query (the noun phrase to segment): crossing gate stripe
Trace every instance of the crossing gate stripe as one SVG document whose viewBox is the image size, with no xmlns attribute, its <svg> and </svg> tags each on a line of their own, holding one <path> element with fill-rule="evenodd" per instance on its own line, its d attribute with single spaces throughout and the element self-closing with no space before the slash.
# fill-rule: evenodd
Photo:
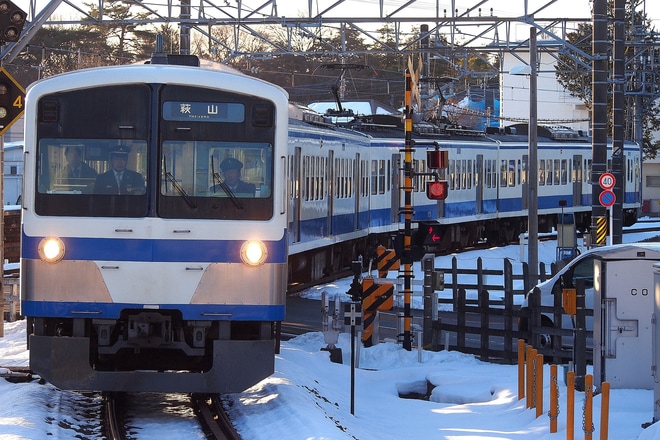
<svg viewBox="0 0 660 440">
<path fill-rule="evenodd" d="M 388 302 L 393 302 L 393 290 L 394 288 L 393 283 L 376 284 L 375 283 L 363 290 L 362 299 L 363 297 L 363 310 L 368 311 L 374 311 L 379 310 L 381 306 Z M 387 310 L 389 310 L 390 306 Z"/>
<path fill-rule="evenodd" d="M 396 252 L 392 249 L 384 249 L 383 247 L 379 247 L 377 250 L 376 264 L 378 272 L 382 272 L 392 270 L 398 270 L 399 266 L 399 260 L 396 255 Z"/>
</svg>

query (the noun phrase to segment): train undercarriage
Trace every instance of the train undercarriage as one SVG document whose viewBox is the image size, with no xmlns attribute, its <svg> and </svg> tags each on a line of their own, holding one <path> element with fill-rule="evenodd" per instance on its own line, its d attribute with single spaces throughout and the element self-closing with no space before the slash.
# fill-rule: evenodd
<svg viewBox="0 0 660 440">
<path fill-rule="evenodd" d="M 440 224 L 436 222 L 415 222 L 412 239 L 413 259 L 417 262 L 426 252 L 433 252 L 437 254 L 464 250 L 469 248 L 501 246 L 519 242 L 520 235 L 527 231 L 527 217 L 512 217 L 455 224 Z M 362 257 L 363 269 L 368 269 L 370 260 L 375 257 L 377 246 L 382 245 L 396 250 L 401 248 L 396 233 L 373 234 L 356 240 L 340 242 L 289 256 L 289 288 L 316 282 L 340 273 L 349 273 L 353 261 Z M 553 213 L 538 216 L 538 232 L 544 234 L 553 232 L 557 228 L 558 215 Z M 587 234 L 591 228 L 591 212 L 579 212 L 574 214 L 576 234 Z M 633 209 L 624 211 L 623 226 L 629 226 L 637 222 L 637 213 Z M 436 238 L 431 239 L 429 230 L 436 234 Z"/>
</svg>

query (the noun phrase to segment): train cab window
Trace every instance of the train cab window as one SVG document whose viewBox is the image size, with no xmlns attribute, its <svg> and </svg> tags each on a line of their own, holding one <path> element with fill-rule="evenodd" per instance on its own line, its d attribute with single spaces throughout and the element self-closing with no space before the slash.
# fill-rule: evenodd
<svg viewBox="0 0 660 440">
<path fill-rule="evenodd" d="M 37 188 L 35 204 L 37 213 L 41 215 L 82 216 L 138 217 L 146 215 L 147 144 L 144 140 L 122 139 L 45 139 L 40 140 L 38 147 L 38 161 Z"/>
<path fill-rule="evenodd" d="M 269 219 L 272 215 L 272 205 L 262 200 L 272 198 L 272 182 L 273 165 L 272 148 L 270 144 L 205 141 L 165 141 L 162 147 L 161 168 L 160 172 L 158 214 L 163 217 L 168 218 Z"/>
</svg>

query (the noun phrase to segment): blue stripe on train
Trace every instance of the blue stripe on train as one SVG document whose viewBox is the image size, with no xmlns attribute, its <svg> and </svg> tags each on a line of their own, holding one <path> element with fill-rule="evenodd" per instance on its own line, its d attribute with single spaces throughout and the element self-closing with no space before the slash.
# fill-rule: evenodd
<svg viewBox="0 0 660 440">
<path fill-rule="evenodd" d="M 218 262 L 223 263 L 240 262 L 240 249 L 245 240 L 176 240 L 152 239 L 89 238 L 64 237 L 61 238 L 65 245 L 66 253 L 64 259 L 69 260 L 145 261 L 150 262 Z M 287 259 L 286 233 L 280 240 L 263 242 L 267 246 L 269 263 L 285 263 Z M 38 252 L 39 243 L 43 237 L 30 237 L 23 233 L 22 240 L 22 258 L 39 259 Z"/>
<path fill-rule="evenodd" d="M 21 311 L 25 316 L 40 317 L 117 319 L 123 310 L 130 309 L 142 310 L 146 312 L 153 311 L 171 310 L 180 311 L 184 320 L 229 320 L 252 321 L 281 321 L 285 319 L 285 306 L 281 305 L 203 304 L 146 304 L 73 302 L 33 301 L 23 301 L 21 305 Z"/>
</svg>

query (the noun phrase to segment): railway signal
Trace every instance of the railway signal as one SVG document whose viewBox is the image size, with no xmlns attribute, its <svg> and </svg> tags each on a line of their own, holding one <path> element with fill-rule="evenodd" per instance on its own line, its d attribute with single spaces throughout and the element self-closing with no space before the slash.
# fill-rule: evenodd
<svg viewBox="0 0 660 440">
<path fill-rule="evenodd" d="M 440 245 L 442 240 L 442 233 L 440 224 L 428 224 L 424 226 L 426 227 L 426 232 L 423 244 L 426 245 Z"/>
<path fill-rule="evenodd" d="M 449 163 L 448 152 L 447 150 L 440 150 L 436 144 L 436 148 L 432 150 L 427 150 L 427 168 L 435 170 L 442 169 L 446 169 Z M 428 198 L 432 200 L 445 200 L 448 194 L 448 183 L 444 180 L 438 180 L 438 175 L 434 173 L 435 177 L 435 180 L 427 182 L 426 187 L 426 193 Z"/>
<path fill-rule="evenodd" d="M 0 67 L 0 135 L 4 134 L 16 120 L 20 118 L 24 112 L 24 106 L 25 90 L 5 69 Z"/>
<path fill-rule="evenodd" d="M 432 200 L 443 200 L 447 198 L 448 192 L 448 185 L 447 181 L 441 181 L 437 180 L 435 181 L 427 182 L 426 191 L 427 197 Z"/>
<path fill-rule="evenodd" d="M 18 40 L 26 21 L 26 13 L 10 1 L 8 0 L 0 0 L 0 42 L 15 42 Z"/>
</svg>

